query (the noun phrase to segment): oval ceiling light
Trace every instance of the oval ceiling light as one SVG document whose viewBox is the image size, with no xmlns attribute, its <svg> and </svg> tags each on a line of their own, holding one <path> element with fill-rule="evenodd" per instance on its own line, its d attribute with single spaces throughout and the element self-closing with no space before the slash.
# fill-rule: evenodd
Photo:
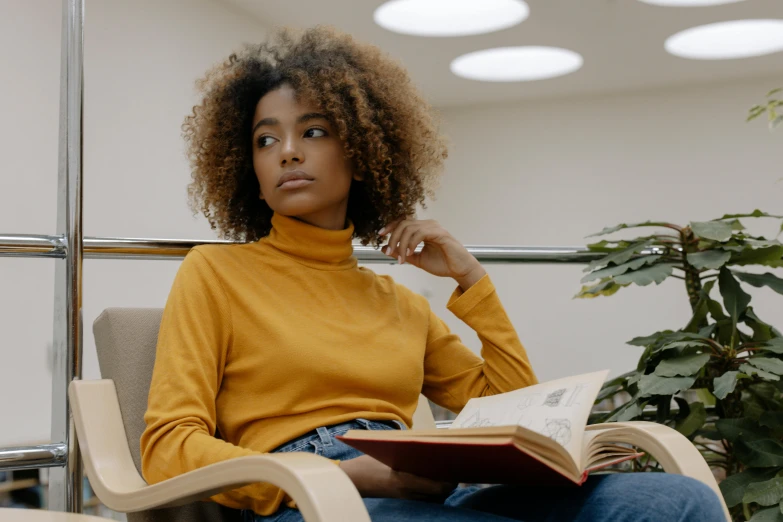
<svg viewBox="0 0 783 522">
<path fill-rule="evenodd" d="M 746 58 L 775 53 L 783 50 L 783 20 L 767 19 L 758 20 L 740 20 L 715 23 L 691 28 L 670 36 L 665 42 L 665 49 L 673 55 L 689 59 L 712 60 Z"/>
<path fill-rule="evenodd" d="M 583 59 L 580 54 L 566 49 L 551 47 L 526 46 L 524 47 L 507 47 L 482 50 L 465 54 L 453 60 L 450 65 L 451 72 L 460 77 L 473 80 L 496 82 L 508 82 L 542 80 L 568 74 L 577 70 L 583 65 Z"/>
<path fill-rule="evenodd" d="M 742 2 L 746 0 L 639 0 L 642 2 L 647 4 L 659 6 L 688 7 L 702 7 L 720 5 Z"/>
<path fill-rule="evenodd" d="M 525 20 L 529 14 L 529 6 L 522 0 L 390 0 L 376 9 L 373 16 L 376 24 L 388 30 L 399 33 L 418 36 L 445 37 L 482 34 L 509 28 Z"/>
</svg>

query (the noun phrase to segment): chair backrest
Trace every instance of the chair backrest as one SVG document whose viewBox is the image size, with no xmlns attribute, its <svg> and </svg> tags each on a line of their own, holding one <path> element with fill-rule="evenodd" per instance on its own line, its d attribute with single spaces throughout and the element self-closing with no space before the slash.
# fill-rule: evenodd
<svg viewBox="0 0 783 522">
<path fill-rule="evenodd" d="M 132 458 L 137 470 L 141 473 L 140 439 L 145 427 L 144 419 L 155 356 L 159 328 L 163 309 L 153 308 L 108 308 L 95 321 L 93 327 L 99 364 L 102 377 L 114 381 L 126 436 Z M 128 514 L 128 522 L 224 522 L 240 520 L 239 512 L 223 508 L 214 503 L 199 502 L 178 507 L 153 510 Z"/>
<path fill-rule="evenodd" d="M 95 321 L 93 327 L 101 375 L 105 379 L 112 379 L 115 385 L 127 441 L 135 467 L 141 474 L 140 438 L 145 428 L 144 417 L 155 358 L 158 333 L 162 316 L 162 308 L 108 308 Z M 175 522 L 226 521 L 239 519 L 239 512 L 222 508 L 216 504 L 201 502 L 178 507 L 128 514 L 128 522 Z M 413 423 L 418 430 L 436 426 L 427 399 L 420 395 L 419 406 L 414 415 Z"/>
</svg>

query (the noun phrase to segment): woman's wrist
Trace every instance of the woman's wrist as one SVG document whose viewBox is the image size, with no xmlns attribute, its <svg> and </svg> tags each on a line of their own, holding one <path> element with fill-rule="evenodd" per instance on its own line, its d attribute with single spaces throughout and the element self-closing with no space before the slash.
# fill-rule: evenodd
<svg viewBox="0 0 783 522">
<path fill-rule="evenodd" d="M 484 268 L 481 264 L 477 264 L 475 267 L 464 276 L 456 277 L 454 278 L 458 285 L 459 285 L 463 292 L 466 291 L 475 284 L 487 274 L 486 270 Z"/>
</svg>

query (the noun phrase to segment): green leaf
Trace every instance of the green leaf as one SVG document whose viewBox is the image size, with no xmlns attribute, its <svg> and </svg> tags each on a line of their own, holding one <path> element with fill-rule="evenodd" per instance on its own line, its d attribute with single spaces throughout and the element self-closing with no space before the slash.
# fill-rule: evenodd
<svg viewBox="0 0 783 522">
<path fill-rule="evenodd" d="M 768 429 L 762 427 L 754 420 L 747 418 L 741 418 L 737 419 L 719 419 L 715 422 L 715 426 L 719 433 L 728 441 L 734 442 L 741 438 L 748 441 L 760 440 L 768 438 L 770 434 Z"/>
<path fill-rule="evenodd" d="M 749 522 L 783 522 L 783 513 L 782 515 L 778 506 L 758 510 L 750 519 Z"/>
<path fill-rule="evenodd" d="M 760 420 L 760 418 L 768 409 L 758 398 L 752 395 L 743 398 L 743 413 L 745 417 L 758 421 Z"/>
<path fill-rule="evenodd" d="M 592 261 L 584 270 L 584 272 L 589 272 L 594 270 L 597 268 L 612 265 L 619 265 L 627 262 L 637 254 L 651 245 L 652 241 L 647 239 L 646 241 L 636 242 L 629 247 L 620 251 L 614 252 L 597 260 Z"/>
<path fill-rule="evenodd" d="M 642 408 L 635 402 L 630 404 L 623 410 L 617 415 L 615 420 L 618 422 L 626 422 L 638 417 L 642 414 Z"/>
<path fill-rule="evenodd" d="M 737 382 L 739 373 L 738 371 L 729 371 L 714 379 L 713 382 L 714 395 L 719 399 L 725 399 L 729 394 L 733 392 Z"/>
<path fill-rule="evenodd" d="M 690 341 L 677 341 L 665 344 L 654 352 L 660 352 L 672 349 L 699 348 L 707 349 L 709 345 L 705 339 L 704 341 L 698 340 L 694 340 Z"/>
<path fill-rule="evenodd" d="M 753 330 L 752 341 L 769 341 L 774 335 L 774 328 L 757 317 L 752 307 L 749 306 L 741 318 L 741 320 Z"/>
<path fill-rule="evenodd" d="M 752 375 L 756 374 L 761 378 L 765 380 L 773 381 L 777 381 L 781 378 L 779 376 L 765 371 L 746 363 L 744 363 L 739 366 L 738 370 L 748 375 Z"/>
<path fill-rule="evenodd" d="M 732 228 L 732 230 L 737 231 L 745 230 L 745 228 L 743 224 L 738 220 L 740 219 L 734 219 L 728 223 Z"/>
<path fill-rule="evenodd" d="M 783 354 L 783 338 L 778 338 L 770 339 L 763 345 L 760 347 L 764 350 L 779 354 Z"/>
<path fill-rule="evenodd" d="M 630 270 L 635 270 L 647 264 L 651 264 L 657 261 L 660 256 L 654 255 L 650 255 L 648 256 L 644 256 L 619 265 L 597 270 L 583 277 L 580 281 L 583 283 L 598 279 L 610 278 L 624 273 Z"/>
<path fill-rule="evenodd" d="M 743 246 L 748 246 L 755 249 L 765 248 L 770 247 L 781 246 L 781 242 L 776 239 L 768 240 L 762 237 L 758 238 L 751 238 L 745 239 Z"/>
<path fill-rule="evenodd" d="M 646 347 L 650 346 L 654 347 L 658 347 L 677 341 L 693 340 L 694 341 L 704 341 L 708 340 L 704 336 L 691 332 L 664 330 L 645 337 L 637 337 L 626 343 L 633 346 L 641 346 Z"/>
<path fill-rule="evenodd" d="M 709 250 L 704 252 L 693 252 L 687 254 L 687 261 L 693 266 L 698 269 L 718 269 L 731 259 L 731 252 L 719 250 Z"/>
<path fill-rule="evenodd" d="M 762 217 L 783 218 L 782 216 L 771 215 L 765 212 L 760 211 L 759 209 L 755 209 L 752 213 L 736 214 L 727 214 L 717 219 L 720 220 L 740 218 L 750 217 L 757 218 Z"/>
<path fill-rule="evenodd" d="M 709 239 L 717 241 L 725 241 L 731 238 L 732 234 L 732 227 L 730 224 L 720 221 L 710 221 L 708 222 L 691 222 L 690 225 L 695 235 L 705 239 Z"/>
<path fill-rule="evenodd" d="M 719 486 L 728 507 L 731 508 L 741 503 L 747 487 L 750 483 L 766 480 L 774 477 L 777 470 L 773 469 L 748 469 L 748 470 L 732 475 L 720 482 Z"/>
<path fill-rule="evenodd" d="M 698 335 L 705 337 L 711 337 L 718 325 L 713 323 L 699 330 Z"/>
<path fill-rule="evenodd" d="M 665 331 L 657 332 L 648 336 L 636 337 L 626 343 L 628 345 L 645 347 L 653 344 L 657 341 L 663 336 L 672 333 L 672 331 Z"/>
<path fill-rule="evenodd" d="M 749 122 L 758 117 L 766 112 L 767 108 L 765 105 L 756 105 L 750 109 L 747 117 L 746 122 Z"/>
<path fill-rule="evenodd" d="M 631 242 L 624 240 L 610 241 L 612 240 L 603 240 L 598 242 L 589 244 L 587 245 L 588 249 L 592 251 L 603 252 L 611 252 L 616 250 L 619 248 L 626 248 L 632 244 Z"/>
<path fill-rule="evenodd" d="M 732 275 L 731 271 L 724 267 L 720 269 L 719 278 L 720 292 L 723 297 L 724 305 L 732 320 L 736 324 L 740 315 L 745 311 L 751 299 L 750 295 L 744 292 L 737 281 Z"/>
<path fill-rule="evenodd" d="M 755 467 L 766 467 L 783 466 L 783 446 L 779 441 L 772 439 L 748 440 L 739 437 L 735 442 L 735 453 L 738 459 L 748 466 Z"/>
<path fill-rule="evenodd" d="M 779 267 L 783 266 L 783 246 L 771 246 L 773 247 L 753 249 L 752 248 L 746 249 L 732 257 L 730 263 L 734 265 L 738 265 L 742 266 L 752 264 L 762 265 L 772 267 Z"/>
<path fill-rule="evenodd" d="M 764 286 L 767 286 L 774 291 L 783 295 L 783 279 L 776 276 L 771 273 L 758 274 L 754 274 L 736 271 L 732 271 L 734 275 L 742 281 L 756 287 L 760 288 Z"/>
<path fill-rule="evenodd" d="M 657 227 L 666 227 L 670 225 L 669 223 L 648 221 L 643 223 L 629 224 L 621 224 L 616 226 L 604 228 L 602 231 L 586 236 L 587 237 L 592 237 L 610 234 L 627 228 L 648 227 L 652 226 Z"/>
<path fill-rule="evenodd" d="M 663 395 L 672 395 L 686 389 L 689 389 L 695 383 L 696 377 L 663 377 L 653 374 L 642 376 L 639 383 L 640 396 Z"/>
<path fill-rule="evenodd" d="M 783 91 L 783 88 L 776 88 L 774 89 L 773 89 L 766 94 L 766 97 L 771 97 L 776 94 L 782 91 Z"/>
<path fill-rule="evenodd" d="M 583 286 L 579 293 L 574 296 L 574 298 L 594 298 L 600 296 L 610 296 L 617 292 L 621 288 L 628 285 L 617 285 L 614 280 L 607 280 L 591 286 Z"/>
<path fill-rule="evenodd" d="M 768 411 L 761 415 L 758 423 L 762 426 L 768 427 L 775 431 L 779 431 L 783 430 L 783 412 L 777 411 Z"/>
<path fill-rule="evenodd" d="M 659 284 L 672 274 L 673 268 L 671 264 L 657 264 L 652 266 L 631 272 L 615 277 L 614 280 L 617 284 L 624 286 L 633 283 L 640 286 L 646 286 L 652 283 Z"/>
<path fill-rule="evenodd" d="M 690 404 L 690 412 L 686 418 L 676 423 L 675 428 L 686 437 L 690 436 L 704 425 L 707 415 L 704 405 L 700 402 L 695 402 Z"/>
<path fill-rule="evenodd" d="M 753 357 L 749 359 L 748 358 L 748 362 L 757 368 L 769 372 L 773 373 L 777 375 L 783 375 L 783 361 L 774 358 L 762 357 Z"/>
<path fill-rule="evenodd" d="M 750 503 L 754 502 L 764 506 L 777 505 L 783 497 L 783 478 L 776 477 L 769 480 L 761 482 L 755 482 L 748 485 L 745 493 L 742 499 L 743 503 Z"/>
<path fill-rule="evenodd" d="M 624 422 L 640 416 L 642 413 L 642 409 L 646 404 L 646 402 L 639 404 L 635 395 L 630 401 L 615 409 L 611 414 L 604 422 Z"/>
<path fill-rule="evenodd" d="M 704 354 L 687 355 L 661 361 L 655 369 L 654 374 L 662 377 L 691 376 L 698 372 L 710 359 L 710 354 L 702 353 Z"/>
<path fill-rule="evenodd" d="M 704 299 L 700 299 L 697 304 L 693 312 L 693 314 L 687 325 L 683 329 L 684 331 L 696 333 L 702 324 L 706 324 L 705 320 L 708 314 L 708 306 Z"/>
</svg>

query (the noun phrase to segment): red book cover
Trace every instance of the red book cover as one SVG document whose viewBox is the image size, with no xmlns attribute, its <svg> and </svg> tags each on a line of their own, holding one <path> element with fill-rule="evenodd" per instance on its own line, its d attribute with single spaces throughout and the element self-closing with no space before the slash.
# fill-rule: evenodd
<svg viewBox="0 0 783 522">
<path fill-rule="evenodd" d="M 577 483 L 552 468 L 537 457 L 514 444 L 511 440 L 504 438 L 494 442 L 483 441 L 475 443 L 460 441 L 451 442 L 422 440 L 364 439 L 337 436 L 339 440 L 386 464 L 393 469 L 432 479 L 462 483 L 570 486 L 581 485 L 586 479 L 588 473 L 584 472 Z M 639 453 L 618 457 L 612 464 L 635 458 Z"/>
</svg>

